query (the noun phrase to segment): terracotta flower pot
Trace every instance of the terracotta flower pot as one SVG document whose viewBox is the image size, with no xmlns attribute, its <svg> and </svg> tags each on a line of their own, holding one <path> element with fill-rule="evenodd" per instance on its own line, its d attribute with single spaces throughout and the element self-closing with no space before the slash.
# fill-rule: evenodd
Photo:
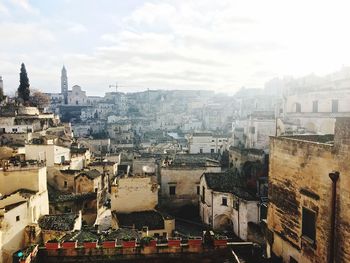
<svg viewBox="0 0 350 263">
<path fill-rule="evenodd" d="M 202 238 L 197 238 L 199 239 L 188 239 L 188 245 L 191 246 L 201 246 L 202 244 Z"/>
<path fill-rule="evenodd" d="M 130 241 L 122 241 L 122 244 L 123 248 L 132 248 L 136 246 L 136 241 L 134 240 Z"/>
<path fill-rule="evenodd" d="M 157 243 L 157 240 L 151 240 L 146 244 L 144 244 L 144 247 L 156 247 Z"/>
<path fill-rule="evenodd" d="M 102 247 L 105 248 L 115 248 L 116 244 L 116 243 L 115 239 L 114 241 L 103 241 L 102 243 Z"/>
<path fill-rule="evenodd" d="M 77 246 L 77 241 L 66 241 L 62 243 L 62 247 L 63 249 L 67 249 L 76 248 Z"/>
<path fill-rule="evenodd" d="M 168 246 L 171 247 L 180 247 L 181 241 L 180 239 L 168 239 Z"/>
<path fill-rule="evenodd" d="M 60 243 L 58 242 L 48 242 L 46 243 L 45 244 L 45 248 L 48 250 L 52 250 L 59 249 L 60 247 Z"/>
<path fill-rule="evenodd" d="M 227 246 L 227 239 L 215 239 L 214 242 L 214 246 Z"/>
<path fill-rule="evenodd" d="M 85 248 L 96 248 L 97 246 L 97 241 L 90 241 L 88 242 L 83 242 L 84 249 Z"/>
</svg>

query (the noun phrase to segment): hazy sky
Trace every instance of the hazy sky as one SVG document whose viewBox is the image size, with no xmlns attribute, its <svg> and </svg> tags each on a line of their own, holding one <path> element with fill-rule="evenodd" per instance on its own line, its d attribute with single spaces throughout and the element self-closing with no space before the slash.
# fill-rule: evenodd
<svg viewBox="0 0 350 263">
<path fill-rule="evenodd" d="M 64 63 L 68 71 L 69 85 L 79 84 L 92 95 L 97 95 L 109 90 L 108 85 L 117 82 L 125 87 L 120 87 L 120 91 L 130 91 L 161 88 L 174 89 L 212 89 L 232 93 L 242 86 L 249 87 L 263 87 L 265 81 L 276 76 L 290 75 L 299 76 L 311 73 L 324 74 L 340 69 L 342 65 L 350 66 L 350 38 L 349 34 L 350 16 L 350 1 L 294 0 L 244 0 L 240 1 L 230 0 L 156 0 L 152 1 L 130 0 L 0 0 L 0 73 L 3 77 L 6 92 L 14 91 L 18 86 L 19 72 L 21 61 L 26 64 L 31 86 L 49 92 L 60 92 L 60 71 Z"/>
</svg>

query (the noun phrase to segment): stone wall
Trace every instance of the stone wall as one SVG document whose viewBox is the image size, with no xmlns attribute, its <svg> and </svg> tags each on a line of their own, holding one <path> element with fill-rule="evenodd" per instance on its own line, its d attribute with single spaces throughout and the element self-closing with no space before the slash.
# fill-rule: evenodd
<svg viewBox="0 0 350 263">
<path fill-rule="evenodd" d="M 329 177 L 329 173 L 339 170 L 340 176 L 337 189 L 336 238 L 337 243 L 335 252 L 336 258 L 335 262 L 350 262 L 350 246 L 348 240 L 350 240 L 350 214 L 349 210 L 350 198 L 350 157 L 348 153 L 350 119 L 339 119 L 336 124 L 335 141 L 335 146 L 315 142 L 311 142 L 289 138 L 273 137 L 270 143 L 269 197 L 270 202 L 268 212 L 268 228 L 272 231 L 274 238 L 272 249 L 275 254 L 282 257 L 285 262 L 289 262 L 291 256 L 299 262 L 327 262 L 330 245 L 330 215 L 332 182 Z M 314 243 L 302 236 L 302 207 L 316 212 L 316 237 Z"/>
</svg>

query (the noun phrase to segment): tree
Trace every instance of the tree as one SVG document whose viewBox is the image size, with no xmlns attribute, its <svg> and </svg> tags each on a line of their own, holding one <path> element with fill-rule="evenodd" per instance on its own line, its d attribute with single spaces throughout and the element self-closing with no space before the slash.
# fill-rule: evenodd
<svg viewBox="0 0 350 263">
<path fill-rule="evenodd" d="M 3 89 L 0 85 L 0 103 L 5 99 L 4 92 L 3 93 Z"/>
<path fill-rule="evenodd" d="M 32 96 L 30 98 L 31 105 L 40 108 L 38 109 L 42 109 L 50 105 L 50 100 L 49 96 L 37 90 L 35 90 L 32 92 Z"/>
<path fill-rule="evenodd" d="M 21 64 L 20 80 L 20 84 L 18 88 L 18 98 L 24 103 L 28 102 L 30 98 L 30 92 L 29 85 L 30 87 L 29 81 L 24 63 Z"/>
</svg>

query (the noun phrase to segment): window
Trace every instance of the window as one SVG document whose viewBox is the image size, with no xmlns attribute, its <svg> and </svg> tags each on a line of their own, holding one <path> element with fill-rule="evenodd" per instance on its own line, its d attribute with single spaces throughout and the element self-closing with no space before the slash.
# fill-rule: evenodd
<svg viewBox="0 0 350 263">
<path fill-rule="evenodd" d="M 222 204 L 223 206 L 227 206 L 227 198 L 226 197 L 222 197 Z"/>
<path fill-rule="evenodd" d="M 211 149 L 211 153 L 215 153 L 215 149 Z"/>
<path fill-rule="evenodd" d="M 169 186 L 169 194 L 171 195 L 175 195 L 176 193 L 176 186 Z"/>
<path fill-rule="evenodd" d="M 17 132 L 18 131 L 17 128 L 12 128 L 12 132 Z"/>
<path fill-rule="evenodd" d="M 16 216 L 16 220 L 17 222 L 20 221 L 20 216 L 18 216 L 20 215 Z"/>
<path fill-rule="evenodd" d="M 303 207 L 302 210 L 302 236 L 306 237 L 312 241 L 314 242 L 315 241 L 316 233 L 316 213 L 313 211 Z"/>
<path fill-rule="evenodd" d="M 300 103 L 296 103 L 296 113 L 300 113 L 301 111 L 301 104 Z"/>
<path fill-rule="evenodd" d="M 64 181 L 64 188 L 67 188 L 68 184 L 67 185 L 67 181 Z"/>
<path fill-rule="evenodd" d="M 215 142 L 213 139 L 212 142 Z"/>
<path fill-rule="evenodd" d="M 338 100 L 332 100 L 332 113 L 337 113 L 338 111 Z"/>
<path fill-rule="evenodd" d="M 313 111 L 312 109 L 313 113 L 317 113 L 318 111 L 318 101 L 313 101 Z"/>
<path fill-rule="evenodd" d="M 203 153 L 203 149 L 200 149 L 200 153 Z"/>
<path fill-rule="evenodd" d="M 200 195 L 200 186 L 198 186 L 196 187 L 197 193 L 197 195 Z"/>
</svg>

